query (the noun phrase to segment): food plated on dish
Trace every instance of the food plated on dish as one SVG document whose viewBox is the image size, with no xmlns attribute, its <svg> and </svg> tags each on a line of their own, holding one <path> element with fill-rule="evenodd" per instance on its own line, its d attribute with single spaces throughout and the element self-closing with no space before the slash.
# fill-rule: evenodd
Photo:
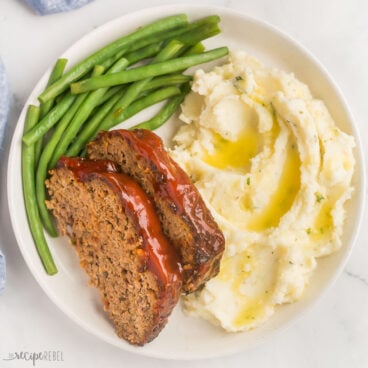
<svg viewBox="0 0 368 368">
<path fill-rule="evenodd" d="M 48 212 L 51 233 L 55 224 L 75 245 L 69 248 L 65 239 L 44 237 L 51 249 L 44 264 L 59 267 L 59 274 L 46 277 L 58 279 L 66 270 L 75 277 L 81 274 L 76 255 L 65 248 L 75 249 L 92 285 L 98 288 L 103 301 L 93 305 L 98 319 L 104 306 L 118 334 L 134 344 L 141 345 L 153 339 L 162 329 L 170 312 L 174 311 L 160 337 L 142 349 L 155 356 L 155 347 L 172 335 L 179 318 L 189 323 L 179 340 L 204 333 L 209 345 L 224 333 L 230 339 L 241 340 L 234 332 L 248 330 L 241 335 L 255 336 L 265 326 L 272 326 L 275 317 L 269 319 L 278 305 L 308 299 L 308 289 L 313 287 L 313 273 L 319 269 L 316 258 L 330 254 L 343 246 L 346 202 L 353 193 L 352 180 L 356 158 L 354 154 L 354 139 L 335 123 L 328 109 L 303 82 L 266 61 L 267 67 L 253 57 L 251 51 L 228 44 L 225 37 L 204 50 L 197 42 L 183 49 L 182 40 L 173 39 L 148 55 L 147 65 L 127 68 L 120 51 L 105 71 L 97 67 L 103 60 L 92 66 L 75 80 L 68 79 L 73 66 L 58 80 L 69 80 L 65 85 L 56 79 L 44 92 L 38 87 L 41 105 L 55 98 L 54 108 L 64 103 L 68 105 L 57 121 L 44 129 L 31 128 L 23 138 L 25 152 L 53 126 L 53 132 L 45 139 L 46 159 L 36 180 L 47 179 L 49 190 L 39 202 L 53 211 L 54 216 Z M 115 126 L 140 110 L 131 106 L 154 93 L 162 93 L 155 101 L 170 98 L 157 112 L 148 111 L 143 120 L 139 115 L 129 122 Z M 136 209 L 127 211 L 133 191 L 144 212 L 154 219 L 149 228 L 159 228 L 158 236 L 143 231 L 145 225 Z M 125 88 L 100 123 L 85 130 L 103 105 L 108 104 L 121 87 Z M 158 239 L 158 252 L 171 261 L 152 267 L 155 258 L 151 238 Z M 157 91 L 152 81 L 172 77 L 172 72 L 178 72 L 176 82 Z M 120 198 L 112 208 L 121 215 L 108 218 L 111 214 L 107 207 L 114 196 Z M 105 337 L 116 344 L 110 323 L 104 324 Z M 207 219 L 197 226 L 191 222 L 190 211 Z M 167 202 L 161 199 L 180 186 L 189 188 L 178 192 Z M 56 131 L 62 144 L 49 148 Z M 142 145 L 147 139 L 154 145 L 143 154 Z M 179 171 L 165 171 L 168 162 L 174 162 Z M 62 130 L 59 124 L 68 113 L 71 117 Z M 117 237 L 122 238 L 121 253 L 116 252 Z M 164 189 L 166 184 L 179 179 L 179 185 Z M 216 59 L 215 64 L 202 67 L 197 64 Z M 182 122 L 175 118 L 162 125 L 176 111 Z M 164 139 L 165 148 L 159 138 L 146 128 L 153 130 Z M 144 90 L 148 83 L 153 84 L 142 95 L 133 94 Z M 276 314 L 282 315 L 288 307 L 279 307 Z M 173 308 L 181 295 L 182 307 Z M 225 33 L 231 17 L 225 15 Z M 203 12 L 205 19 L 219 19 Z M 106 235 L 107 223 L 114 231 Z M 200 333 L 194 324 L 205 326 Z M 94 102 L 83 109 L 84 101 Z M 54 265 L 47 263 L 56 254 Z M 183 69 L 197 65 L 182 75 Z M 183 212 L 178 199 L 183 192 L 182 202 Z M 95 317 L 88 322 L 92 330 Z M 207 321 L 221 327 L 211 328 Z M 96 204 L 94 190 L 100 196 Z M 194 21 L 198 26 L 204 18 Z M 111 129 L 110 133 L 96 133 Z M 128 241 L 123 237 L 125 228 Z M 116 109 L 118 99 L 122 105 Z"/>
</svg>

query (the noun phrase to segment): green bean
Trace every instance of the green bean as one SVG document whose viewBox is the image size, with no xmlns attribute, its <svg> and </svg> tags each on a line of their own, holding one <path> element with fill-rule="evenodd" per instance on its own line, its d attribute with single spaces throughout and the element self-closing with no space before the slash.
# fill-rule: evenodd
<svg viewBox="0 0 368 368">
<path fill-rule="evenodd" d="M 191 22 L 188 26 L 187 29 L 189 30 L 193 30 L 204 25 L 214 24 L 218 24 L 221 20 L 220 16 L 216 15 L 210 15 L 196 20 Z"/>
<path fill-rule="evenodd" d="M 188 82 L 192 80 L 192 76 L 188 75 L 180 74 L 171 74 L 165 75 L 155 77 L 150 80 L 146 85 L 143 91 L 149 91 L 163 86 L 178 85 Z M 202 43 L 198 43 L 186 50 L 184 54 L 185 56 L 190 55 L 197 54 L 202 52 L 206 49 Z M 111 87 L 114 88 L 119 88 L 117 87 Z"/>
<path fill-rule="evenodd" d="M 48 162 L 47 167 L 49 169 L 54 168 L 61 155 L 57 153 L 58 143 L 65 133 L 66 129 L 85 100 L 88 96 L 88 93 L 85 93 L 78 96 L 74 103 L 57 126 L 53 134 L 50 139 L 50 143 L 45 147 L 49 150 L 47 162 Z M 95 67 L 93 73 L 101 73 L 103 70 L 100 68 Z"/>
<path fill-rule="evenodd" d="M 68 60 L 64 58 L 59 58 L 56 62 L 50 74 L 50 76 L 47 84 L 46 87 L 50 86 L 53 83 L 61 77 L 64 72 L 64 70 L 66 66 Z M 53 104 L 53 100 L 51 99 L 45 103 L 41 103 L 40 106 L 40 117 L 43 118 L 50 110 Z"/>
<path fill-rule="evenodd" d="M 137 50 L 130 53 L 126 54 L 124 58 L 128 60 L 129 64 L 130 65 L 147 58 L 150 57 L 154 56 L 159 52 L 161 47 L 161 43 L 155 43 L 157 44 L 150 45 Z M 101 105 L 103 103 L 111 98 L 116 93 L 121 90 L 121 86 L 116 86 L 118 87 L 114 87 L 110 88 L 98 102 L 97 106 Z"/>
<path fill-rule="evenodd" d="M 156 44 L 150 45 L 143 48 L 127 54 L 126 53 L 125 57 L 128 61 L 130 65 L 149 57 L 156 55 L 159 51 L 161 46 L 160 42 Z M 108 89 L 108 91 L 104 94 L 98 102 L 96 106 L 98 106 L 102 104 L 113 96 L 119 91 L 121 91 L 121 87 L 119 86 L 115 86 L 117 87 L 112 87 Z"/>
<path fill-rule="evenodd" d="M 47 131 L 56 124 L 69 108 L 75 100 L 76 96 L 69 93 L 67 93 L 56 106 L 52 108 L 48 114 L 42 119 L 31 129 L 23 136 L 23 142 L 27 145 L 33 144 L 37 141 L 42 138 Z"/>
<path fill-rule="evenodd" d="M 49 147 L 50 152 L 48 153 L 49 157 L 47 159 L 47 168 L 48 170 L 55 167 L 57 163 L 61 156 L 56 152 L 55 154 L 55 149 L 66 128 L 74 116 L 76 112 L 80 106 L 84 101 L 88 95 L 87 93 L 80 96 L 84 98 L 80 99 L 82 100 L 77 100 L 70 111 L 70 116 L 65 115 L 65 122 L 60 122 L 58 126 L 52 136 L 50 140 L 50 149 Z M 44 149 L 48 148 L 48 146 Z"/>
<path fill-rule="evenodd" d="M 147 47 L 155 46 L 161 48 L 163 44 L 166 44 L 172 40 L 176 39 L 180 37 L 184 34 L 187 36 L 184 37 L 189 37 L 189 34 L 194 35 L 196 34 L 198 29 L 200 25 L 206 24 L 207 22 L 212 23 L 208 18 L 203 18 L 200 23 L 196 24 L 193 22 L 187 25 L 188 26 L 179 27 L 175 29 L 157 34 L 154 34 L 150 36 L 140 40 L 132 45 L 127 51 L 132 54 L 138 51 Z"/>
<path fill-rule="evenodd" d="M 87 96 L 77 110 L 73 117 L 71 122 L 67 126 L 59 140 L 54 150 L 53 155 L 51 160 L 54 165 L 65 152 L 67 148 L 70 143 L 75 137 L 82 124 L 83 124 L 90 114 L 95 107 L 97 102 L 102 95 L 107 89 L 105 88 L 88 93 Z M 125 68 L 128 62 L 125 58 L 120 58 L 109 70 L 109 72 L 113 72 Z M 97 75 L 101 74 L 105 69 L 101 66 L 96 66 L 94 69 L 93 75 Z"/>
<path fill-rule="evenodd" d="M 65 115 L 56 128 L 46 146 L 41 156 L 41 159 L 43 155 L 45 156 L 44 160 L 45 160 L 46 167 L 45 171 L 47 175 L 47 170 L 51 169 L 55 167 L 60 157 L 58 154 L 54 154 L 55 149 L 57 146 L 59 141 L 63 135 L 67 127 L 71 121 L 81 105 L 89 95 L 86 93 L 79 96 L 82 98 L 76 100 L 72 107 Z"/>
<path fill-rule="evenodd" d="M 162 43 L 158 41 L 158 43 L 151 44 L 147 46 L 136 50 L 126 54 L 124 57 L 129 61 L 129 65 L 133 64 L 144 59 L 154 56 L 160 51 L 162 47 Z"/>
<path fill-rule="evenodd" d="M 106 119 L 106 124 L 108 125 L 110 120 L 112 121 L 118 119 L 120 114 L 135 100 L 152 78 L 146 78 L 135 82 L 130 85 L 127 89 L 121 100 L 119 100 L 113 110 Z M 179 42 L 174 39 L 167 44 L 153 60 L 151 64 L 153 64 L 171 59 L 179 53 L 184 47 L 183 43 Z"/>
<path fill-rule="evenodd" d="M 131 69 L 117 73 L 90 78 L 76 83 L 71 84 L 71 89 L 72 93 L 81 93 L 99 88 L 113 86 L 132 82 L 146 78 L 166 74 L 175 72 L 200 64 L 215 60 L 228 54 L 228 47 L 222 47 L 199 54 L 185 56 L 154 64 L 147 65 Z"/>
<path fill-rule="evenodd" d="M 92 77 L 102 75 L 105 71 L 105 67 L 101 65 L 95 65 L 93 69 L 92 76 Z"/>
<path fill-rule="evenodd" d="M 22 151 L 22 172 L 23 192 L 27 216 L 30 229 L 38 253 L 45 269 L 48 274 L 51 275 L 57 273 L 57 269 L 55 265 L 44 235 L 41 222 L 38 211 L 36 199 L 35 180 L 34 176 L 35 170 L 35 149 L 34 145 L 27 145 L 23 144 Z M 25 125 L 24 132 L 29 131 L 37 122 L 39 114 L 39 107 L 30 105 L 28 109 Z"/>
<path fill-rule="evenodd" d="M 155 89 L 163 86 L 178 85 L 192 80 L 192 76 L 188 75 L 178 74 L 173 74 L 169 75 L 165 75 L 156 77 L 150 80 L 146 85 L 143 91 L 147 91 Z"/>
<path fill-rule="evenodd" d="M 106 70 L 110 68 L 114 63 L 123 57 L 123 55 L 127 52 L 125 50 L 118 52 L 118 53 L 104 61 L 97 65 L 100 65 Z"/>
<path fill-rule="evenodd" d="M 175 38 L 176 40 L 181 42 L 185 44 L 186 45 L 193 45 L 203 40 L 214 36 L 220 33 L 221 31 L 217 24 L 209 24 L 207 25 L 205 24 L 201 26 L 189 31 L 183 33 Z"/>
<path fill-rule="evenodd" d="M 98 110 L 85 125 L 78 135 L 74 142 L 72 143 L 70 147 L 66 153 L 66 156 L 74 156 L 78 155 L 87 142 L 95 135 L 98 129 L 102 122 L 113 107 L 121 97 L 124 92 L 125 91 L 120 88 L 119 92 L 98 109 Z"/>
<path fill-rule="evenodd" d="M 107 122 L 107 120 L 104 120 L 99 130 L 108 130 L 120 123 L 126 120 L 140 111 L 150 106 L 173 96 L 177 95 L 181 93 L 180 89 L 176 87 L 166 87 L 168 88 L 163 88 L 153 92 L 150 94 L 139 99 L 126 108 L 119 116 L 119 117 L 112 121 Z"/>
<path fill-rule="evenodd" d="M 190 47 L 185 53 L 186 56 L 195 54 L 199 54 L 205 51 L 205 46 L 200 42 Z"/>
<path fill-rule="evenodd" d="M 47 84 L 47 86 L 51 85 L 55 81 L 60 78 L 64 71 L 67 61 L 67 59 L 58 59 L 53 68 L 50 74 Z M 41 103 L 40 106 L 40 117 L 41 119 L 49 112 L 53 105 L 54 101 L 55 100 L 50 100 L 45 103 L 46 104 Z M 44 137 L 38 140 L 35 144 L 35 163 L 37 164 L 38 161 L 43 147 L 44 141 Z"/>
<path fill-rule="evenodd" d="M 111 98 L 117 93 L 122 90 L 122 87 L 120 86 L 117 86 L 109 88 L 107 92 L 103 95 L 97 103 L 96 106 L 97 107 L 103 104 Z"/>
<path fill-rule="evenodd" d="M 186 83 L 183 88 L 181 94 L 170 99 L 159 112 L 152 118 L 146 121 L 136 125 L 130 129 L 143 129 L 154 130 L 158 128 L 164 124 L 177 110 L 182 102 L 183 102 L 185 97 L 189 91 L 190 87 L 189 83 Z"/>
<path fill-rule="evenodd" d="M 185 97 L 190 90 L 190 86 L 189 81 L 193 78 L 182 74 L 177 75 L 166 75 L 159 77 L 153 78 L 150 83 L 145 87 L 150 88 L 154 88 L 160 85 L 176 84 L 180 84 L 185 83 L 182 89 L 181 94 L 170 99 L 159 112 L 152 118 L 146 121 L 136 125 L 130 129 L 145 129 L 154 130 L 158 128 L 164 124 L 175 112 L 183 101 Z M 204 52 L 205 48 L 203 44 L 199 42 L 187 49 L 184 54 L 185 56 L 192 55 Z"/>
<path fill-rule="evenodd" d="M 68 88 L 69 84 L 87 73 L 94 65 L 99 64 L 110 57 L 122 51 L 139 40 L 149 36 L 176 28 L 188 24 L 187 17 L 185 14 L 180 14 L 161 19 L 143 27 L 138 28 L 137 30 L 127 35 L 120 38 L 92 54 L 69 70 L 64 76 L 46 89 L 39 97 L 40 102 L 45 102 L 55 97 Z"/>
<path fill-rule="evenodd" d="M 163 42 L 161 41 L 167 42 L 171 40 L 176 39 L 185 33 L 193 33 L 191 34 L 197 33 L 198 28 L 204 25 L 214 25 L 220 22 L 220 17 L 216 15 L 205 17 L 190 23 L 188 25 L 168 31 L 163 32 L 149 36 L 148 37 L 138 41 L 138 42 L 131 46 L 130 51 L 134 50 L 134 49 L 148 45 L 157 42 Z"/>
</svg>

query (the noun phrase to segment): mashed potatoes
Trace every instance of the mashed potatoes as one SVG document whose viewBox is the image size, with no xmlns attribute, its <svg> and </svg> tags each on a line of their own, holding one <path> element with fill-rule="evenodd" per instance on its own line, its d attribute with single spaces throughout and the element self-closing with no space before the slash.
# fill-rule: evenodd
<svg viewBox="0 0 368 368">
<path fill-rule="evenodd" d="M 268 68 L 244 53 L 239 52 L 231 55 L 229 63 L 207 73 L 201 70 L 196 72 L 192 90 L 183 104 L 181 119 L 185 123 L 176 134 L 171 154 L 191 177 L 207 203 L 226 238 L 226 248 L 219 275 L 207 283 L 203 290 L 186 297 L 184 304 L 189 313 L 202 317 L 230 331 L 253 329 L 271 316 L 277 305 L 293 302 L 300 298 L 316 266 L 316 258 L 330 254 L 340 248 L 345 212 L 343 206 L 352 193 L 351 180 L 354 167 L 353 138 L 338 129 L 322 101 L 313 98 L 307 86 L 299 81 L 291 74 Z"/>
</svg>

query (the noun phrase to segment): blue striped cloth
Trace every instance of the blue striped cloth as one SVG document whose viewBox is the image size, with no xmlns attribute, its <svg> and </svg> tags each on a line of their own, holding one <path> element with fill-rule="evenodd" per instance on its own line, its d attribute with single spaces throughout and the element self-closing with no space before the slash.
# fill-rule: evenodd
<svg viewBox="0 0 368 368">
<path fill-rule="evenodd" d="M 68 11 L 78 8 L 92 1 L 93 0 L 25 0 L 36 13 L 43 15 Z M 2 151 L 2 145 L 5 133 L 10 103 L 10 96 L 9 89 L 4 66 L 0 58 L 0 155 Z M 6 271 L 5 258 L 0 248 L 0 295 L 4 289 L 6 277 Z"/>
<path fill-rule="evenodd" d="M 43 15 L 68 11 L 78 8 L 87 4 L 93 0 L 25 0 L 38 14 Z"/>
</svg>

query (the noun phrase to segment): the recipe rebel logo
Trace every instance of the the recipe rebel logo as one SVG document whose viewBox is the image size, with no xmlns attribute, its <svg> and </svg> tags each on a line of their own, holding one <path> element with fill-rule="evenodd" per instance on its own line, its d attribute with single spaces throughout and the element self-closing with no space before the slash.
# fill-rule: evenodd
<svg viewBox="0 0 368 368">
<path fill-rule="evenodd" d="M 51 362 L 64 362 L 63 352 L 58 350 L 53 351 L 49 350 L 48 351 L 34 352 L 25 351 L 13 352 L 9 352 L 7 357 L 2 358 L 3 361 L 9 361 L 20 360 L 32 362 L 32 366 L 36 366 L 36 362 L 40 361 Z"/>
</svg>

